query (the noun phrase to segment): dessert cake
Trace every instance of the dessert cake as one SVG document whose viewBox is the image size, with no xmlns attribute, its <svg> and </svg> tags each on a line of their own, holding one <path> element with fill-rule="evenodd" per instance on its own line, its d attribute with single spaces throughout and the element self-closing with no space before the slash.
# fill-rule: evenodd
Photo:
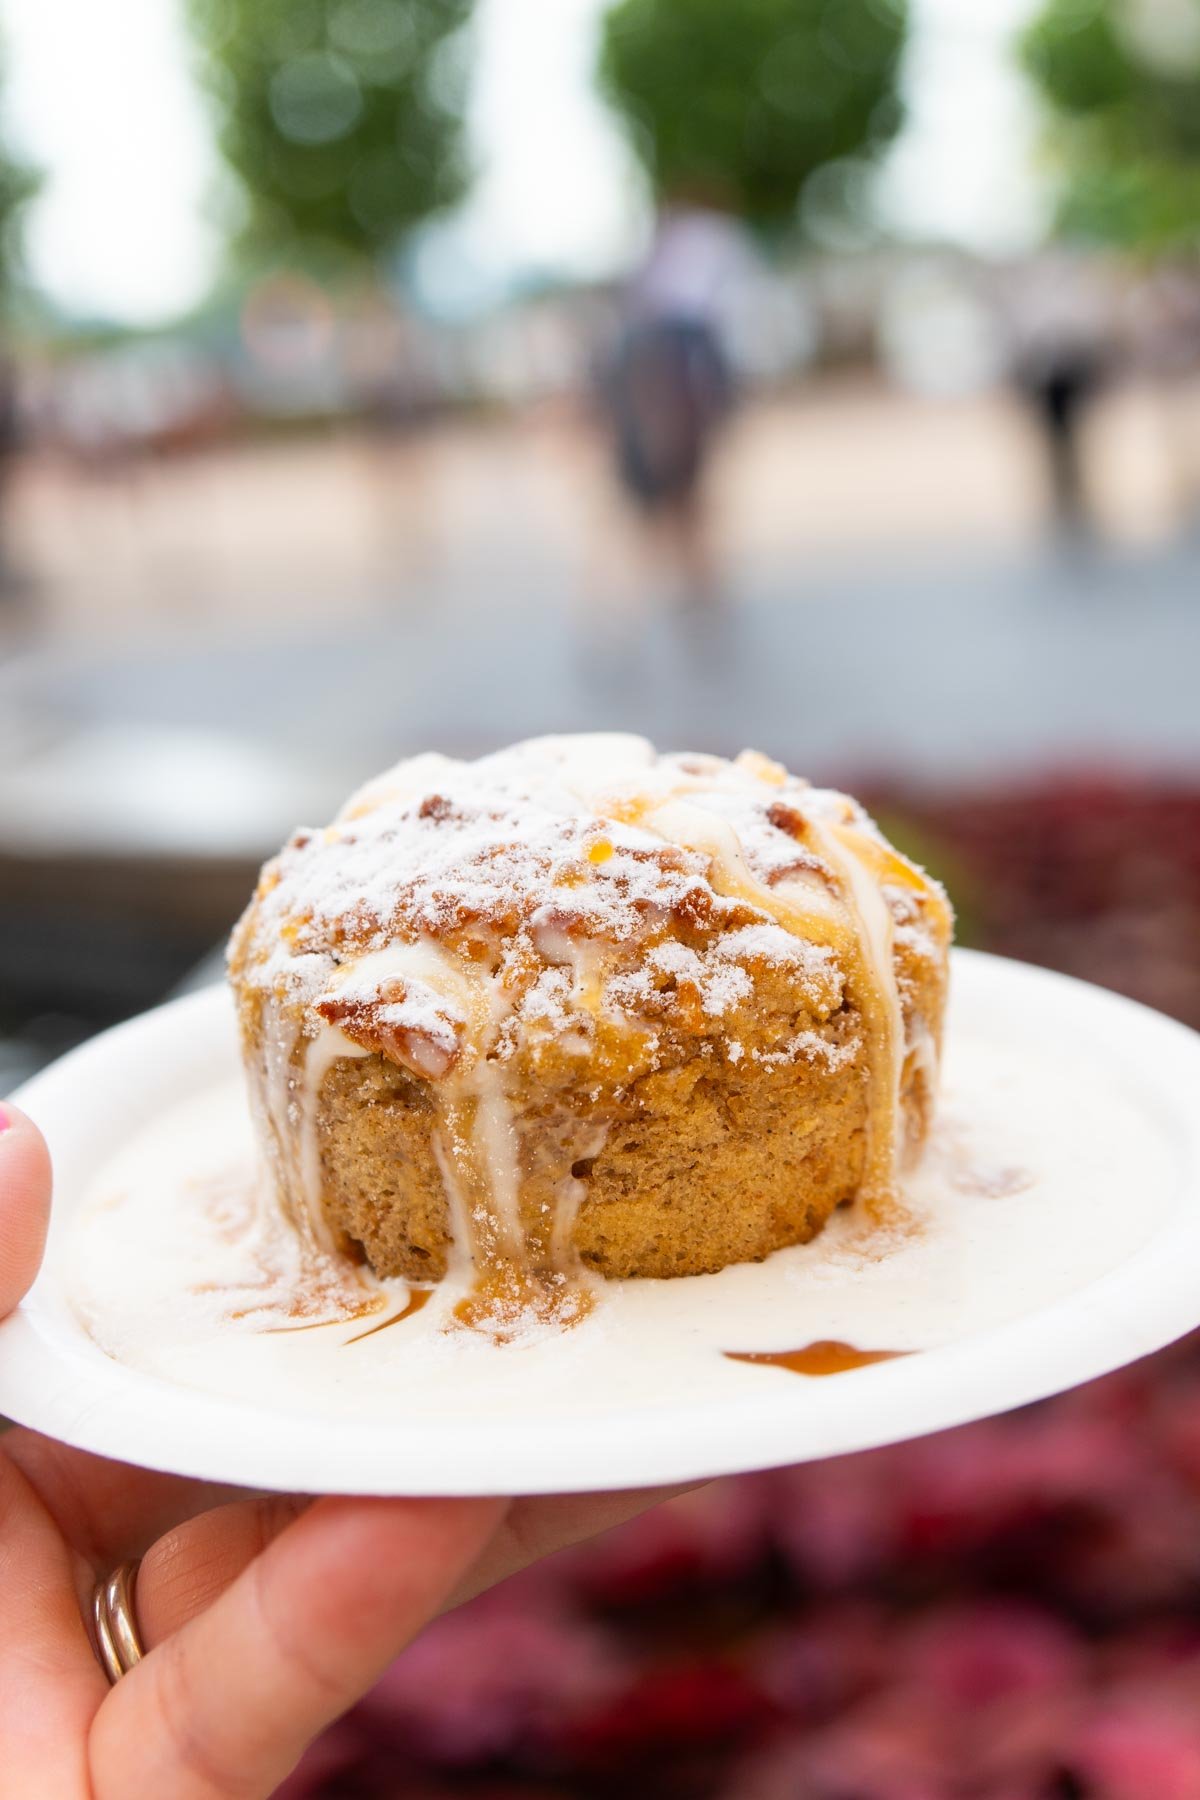
<svg viewBox="0 0 1200 1800">
<path fill-rule="evenodd" d="M 325 830 L 301 830 L 267 867 L 231 941 L 230 968 L 255 1112 L 279 1206 L 315 1251 L 349 1251 L 381 1275 L 435 1283 L 454 1267 L 473 1277 L 476 1309 L 486 1315 L 535 1299 L 567 1318 L 586 1290 L 576 1277 L 674 1277 L 712 1271 L 810 1239 L 841 1203 L 885 1210 L 900 1167 L 926 1134 L 933 1106 L 952 921 L 944 891 L 891 847 L 852 798 L 810 786 L 761 756 L 660 755 L 641 738 L 607 735 L 537 739 L 471 763 L 419 755 L 367 784 Z"/>
</svg>

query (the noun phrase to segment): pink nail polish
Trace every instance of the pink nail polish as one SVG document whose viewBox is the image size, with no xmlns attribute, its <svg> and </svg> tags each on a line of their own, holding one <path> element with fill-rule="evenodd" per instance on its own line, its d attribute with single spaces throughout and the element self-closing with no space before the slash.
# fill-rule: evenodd
<svg viewBox="0 0 1200 1800">
<path fill-rule="evenodd" d="M 7 1109 L 0 1103 L 0 1135 L 7 1131 L 12 1127 L 13 1121 L 11 1116 Z"/>
</svg>

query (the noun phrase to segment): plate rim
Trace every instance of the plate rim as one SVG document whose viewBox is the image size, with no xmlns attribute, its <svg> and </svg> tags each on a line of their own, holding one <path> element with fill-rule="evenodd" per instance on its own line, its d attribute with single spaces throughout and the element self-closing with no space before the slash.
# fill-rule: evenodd
<svg viewBox="0 0 1200 1800">
<path fill-rule="evenodd" d="M 312 1420 L 322 1440 L 322 1481 L 313 1483 L 315 1450 L 302 1413 L 269 1411 L 124 1366 L 84 1339 L 72 1346 L 45 1328 L 65 1306 L 49 1274 L 40 1277 L 23 1304 L 0 1325 L 0 1409 L 13 1420 L 93 1453 L 175 1473 L 270 1490 L 412 1495 L 529 1494 L 654 1487 L 844 1455 L 922 1436 L 1026 1405 L 1108 1373 L 1169 1344 L 1200 1324 L 1200 1112 L 1183 1101 L 1200 1093 L 1200 1033 L 1140 1003 L 1057 971 L 957 947 L 953 965 L 983 980 L 1008 979 L 1057 988 L 1069 1005 L 1092 1009 L 1175 1052 L 1154 1083 L 1182 1137 L 1180 1202 L 1148 1242 L 1092 1282 L 1024 1315 L 919 1354 L 844 1374 L 836 1382 L 802 1383 L 770 1371 L 760 1396 L 641 1414 L 618 1410 L 555 1423 L 539 1446 L 531 1419 L 458 1422 L 405 1418 L 402 1430 L 412 1456 L 386 1427 L 358 1420 Z M 175 1030 L 178 1020 L 233 1010 L 224 983 L 215 983 L 122 1022 L 57 1059 L 12 1094 L 13 1102 L 37 1117 L 41 1106 L 52 1116 L 63 1093 L 95 1064 L 136 1052 L 137 1041 Z M 636 1473 L 613 1465 L 614 1427 L 639 1443 Z M 511 1467 L 513 1435 L 523 1438 L 517 1468 Z M 804 1443 L 817 1425 L 820 1448 Z M 238 1474 L 229 1474 L 232 1449 L 236 1448 Z M 688 1427 L 679 1443 L 671 1421 Z M 127 1121 L 118 1143 L 138 1127 Z"/>
</svg>

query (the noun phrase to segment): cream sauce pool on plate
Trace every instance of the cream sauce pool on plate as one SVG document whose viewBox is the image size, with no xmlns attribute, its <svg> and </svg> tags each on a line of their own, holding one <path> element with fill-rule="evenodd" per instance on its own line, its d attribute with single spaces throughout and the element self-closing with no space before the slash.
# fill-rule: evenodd
<svg viewBox="0 0 1200 1800">
<path fill-rule="evenodd" d="M 724 1352 L 776 1354 L 822 1343 L 908 1353 L 951 1343 L 1043 1307 L 1112 1271 L 1154 1234 L 1177 1180 L 1169 1143 L 1114 1068 L 1076 1046 L 1069 1058 L 1031 1031 L 1028 1043 L 993 1029 L 964 982 L 952 1007 L 939 1121 L 921 1164 L 904 1182 L 905 1218 L 890 1227 L 873 1224 L 863 1209 L 845 1209 L 814 1242 L 712 1275 L 673 1280 L 599 1283 L 595 1308 L 570 1329 L 532 1321 L 528 1332 L 503 1345 L 452 1322 L 468 1276 L 452 1276 L 424 1300 L 399 1280 L 370 1295 L 371 1314 L 308 1330 L 286 1330 L 294 1285 L 309 1278 L 295 1234 L 264 1239 L 254 1198 L 254 1148 L 242 1083 L 232 1076 L 163 1113 L 95 1174 L 56 1266 L 69 1303 L 97 1344 L 130 1368 L 256 1407 L 308 1417 L 359 1418 L 399 1429 L 406 1417 L 447 1421 L 653 1410 L 797 1387 L 791 1370 L 732 1359 Z M 333 1309 L 364 1293 L 360 1274 L 345 1264 L 331 1273 Z M 836 1381 L 871 1380 L 869 1368 L 837 1374 Z"/>
</svg>

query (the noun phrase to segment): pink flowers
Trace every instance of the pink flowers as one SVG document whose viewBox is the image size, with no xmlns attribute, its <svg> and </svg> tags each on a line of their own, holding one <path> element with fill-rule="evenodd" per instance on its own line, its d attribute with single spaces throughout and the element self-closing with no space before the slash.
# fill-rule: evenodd
<svg viewBox="0 0 1200 1800">
<path fill-rule="evenodd" d="M 757 1800 L 1200 1800 L 1200 1482 L 1197 1463 L 1200 1339 L 1089 1388 L 1010 1417 L 870 1455 L 711 1486 L 519 1578 L 436 1624 L 285 1788 L 286 1800 L 339 1796 L 443 1800 L 460 1793 L 506 1800 L 655 1794 Z"/>
</svg>

